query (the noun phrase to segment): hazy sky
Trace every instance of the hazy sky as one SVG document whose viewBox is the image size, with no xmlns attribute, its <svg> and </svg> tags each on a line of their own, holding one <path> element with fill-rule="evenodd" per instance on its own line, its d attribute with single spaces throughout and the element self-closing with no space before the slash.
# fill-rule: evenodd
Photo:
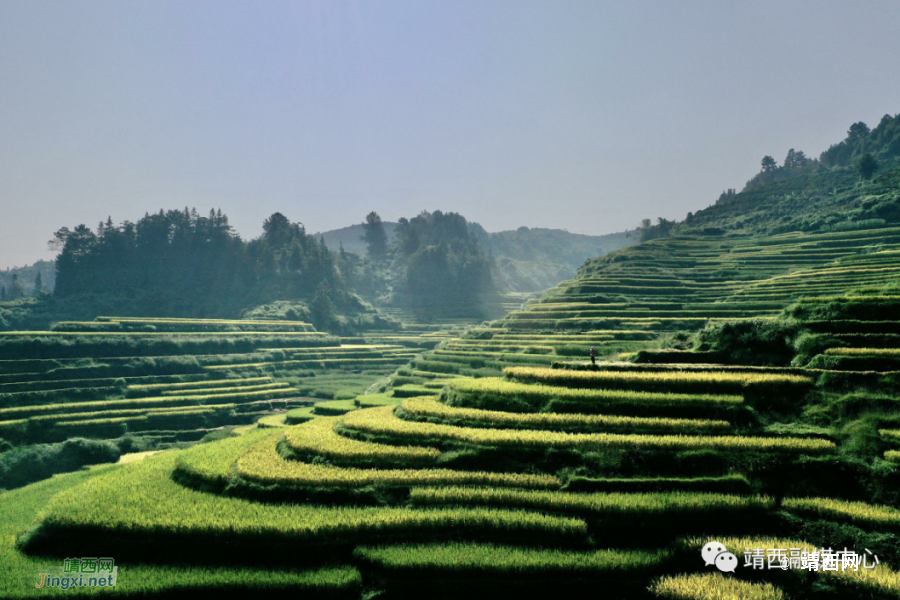
<svg viewBox="0 0 900 600">
<path fill-rule="evenodd" d="M 531 1 L 525 0 L 238 2 L 221 0 L 85 1 L 0 0 L 0 268 L 53 258 L 45 243 L 59 227 L 136 219 L 159 208 L 221 207 L 244 238 L 256 237 L 266 216 L 278 210 L 316 232 L 360 222 L 373 209 L 387 221 L 429 210 L 457 211 L 493 231 L 528 225 L 595 234 L 624 230 L 646 217 L 678 218 L 712 203 L 725 187 L 741 188 L 767 153 L 781 161 L 791 146 L 817 156 L 859 119 L 874 127 L 882 115 L 900 113 L 900 5 L 895 0 L 877 1 Z"/>
</svg>

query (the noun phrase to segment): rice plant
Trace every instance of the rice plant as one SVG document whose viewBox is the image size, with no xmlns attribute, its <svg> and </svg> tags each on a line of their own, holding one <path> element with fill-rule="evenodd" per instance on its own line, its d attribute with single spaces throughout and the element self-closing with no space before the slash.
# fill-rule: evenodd
<svg viewBox="0 0 900 600">
<path fill-rule="evenodd" d="M 404 441 L 466 443 L 482 446 L 571 448 L 585 450 L 608 448 L 637 448 L 651 450 L 671 450 L 708 449 L 746 451 L 823 453 L 835 450 L 835 445 L 828 440 L 781 437 L 775 438 L 732 436 L 636 435 L 598 433 L 587 434 L 541 431 L 456 427 L 442 424 L 404 421 L 396 417 L 391 406 L 386 406 L 350 412 L 342 418 L 343 427 L 367 433 L 392 436 Z"/>
<path fill-rule="evenodd" d="M 785 498 L 782 503 L 782 508 L 808 517 L 847 522 L 862 526 L 900 528 L 900 509 L 882 505 L 873 505 L 861 502 L 853 502 L 828 498 Z"/>
<path fill-rule="evenodd" d="M 177 383 L 166 383 L 135 385 L 128 385 L 126 389 L 130 392 L 146 392 L 201 388 L 211 387 L 239 387 L 259 385 L 272 382 L 271 377 L 256 377 L 254 378 L 248 378 L 225 380 L 207 380 Z"/>
<path fill-rule="evenodd" d="M 632 406 L 678 408 L 728 407 L 743 404 L 743 399 L 740 395 L 713 394 L 686 394 L 622 390 L 587 389 L 520 383 L 500 378 L 487 377 L 479 379 L 461 379 L 449 381 L 444 394 L 451 399 L 455 395 L 460 401 L 449 401 L 450 404 L 464 404 L 470 397 L 475 403 L 482 399 L 488 408 L 505 398 L 515 398 L 530 402 L 535 409 L 552 399 L 572 400 L 588 402 L 598 406 L 615 405 L 622 404 Z"/>
<path fill-rule="evenodd" d="M 659 597 L 674 600 L 783 600 L 785 596 L 782 590 L 768 583 L 754 583 L 724 576 L 720 573 L 710 573 L 706 574 L 688 574 L 664 577 L 652 585 L 650 590 Z"/>
<path fill-rule="evenodd" d="M 810 386 L 812 382 L 811 378 L 794 375 L 785 375 L 765 373 L 747 373 L 690 371 L 666 372 L 594 371 L 583 371 L 526 367 L 507 367 L 504 371 L 507 378 L 524 383 L 538 383 L 558 386 L 618 389 L 625 388 L 629 389 L 687 391 L 721 391 L 740 392 L 744 386 L 765 384 Z"/>
<path fill-rule="evenodd" d="M 853 588 L 858 592 L 869 594 L 873 592 L 886 593 L 890 598 L 900 594 L 900 574 L 892 570 L 888 565 L 879 564 L 873 568 L 866 569 L 861 565 L 857 570 L 849 569 L 824 570 L 820 568 L 817 572 L 819 577 Z M 747 552 L 757 549 L 783 549 L 787 551 L 805 552 L 810 553 L 819 551 L 818 547 L 803 541 L 787 539 L 759 538 L 726 538 L 717 540 L 740 559 Z M 689 553 L 698 555 L 702 547 L 710 540 L 706 538 L 689 538 L 681 541 L 681 546 Z M 873 558 L 868 564 L 874 564 Z"/>
<path fill-rule="evenodd" d="M 533 512 L 476 508 L 413 509 L 397 507 L 338 507 L 295 504 L 274 505 L 205 493 L 184 487 L 169 479 L 175 457 L 167 452 L 93 478 L 75 489 L 66 490 L 52 498 L 42 515 L 38 532 L 42 535 L 69 535 L 79 532 L 79 548 L 88 548 L 83 532 L 101 528 L 104 534 L 132 538 L 137 545 L 151 538 L 176 543 L 189 543 L 192 534 L 215 536 L 223 542 L 257 540 L 263 549 L 270 541 L 295 544 L 353 542 L 377 542 L 381 536 L 410 535 L 433 539 L 435 535 L 501 535 L 527 538 L 538 536 L 559 542 L 584 540 L 586 533 L 586 523 L 577 519 L 541 515 Z"/>
<path fill-rule="evenodd" d="M 320 592 L 329 598 L 346 597 L 357 598 L 363 580 L 355 567 L 342 566 L 308 569 L 287 569 L 268 566 L 261 568 L 234 566 L 207 567 L 195 565 L 149 564 L 130 563 L 127 567 L 127 575 L 119 578 L 116 589 L 119 594 L 138 597 L 160 597 L 182 593 L 186 590 L 207 590 L 211 592 L 239 593 L 251 595 L 262 590 L 273 591 L 287 590 L 309 597 L 319 597 Z M 49 589 L 37 589 L 27 583 L 49 562 L 46 556 L 33 556 L 16 550 L 16 538 L 34 523 L 50 498 L 61 492 L 73 489 L 94 478 L 122 469 L 118 466 L 104 466 L 61 475 L 25 487 L 0 494 L 0 561 L 7 576 L 0 578 L 0 597 L 12 598 L 80 596 L 89 588 L 72 588 L 55 596 Z M 82 537 L 83 548 L 90 542 Z"/>
<path fill-rule="evenodd" d="M 594 517 L 615 518 L 639 517 L 648 518 L 702 517 L 718 514 L 735 514 L 768 510 L 774 507 L 774 501 L 767 497 L 752 497 L 724 494 L 688 492 L 644 493 L 597 493 L 587 494 L 558 491 L 539 491 L 504 489 L 447 487 L 438 488 L 428 487 L 411 489 L 411 500 L 418 505 L 481 505 L 549 511 L 568 512 Z"/>
<path fill-rule="evenodd" d="M 400 463 L 411 466 L 432 465 L 440 455 L 439 451 L 433 448 L 410 446 L 396 446 L 359 441 L 340 436 L 334 430 L 334 426 L 341 419 L 334 417 L 323 417 L 287 430 L 284 438 L 288 447 L 302 456 L 322 456 L 331 461 L 360 465 L 385 464 L 393 464 Z"/>
<path fill-rule="evenodd" d="M 639 572 L 657 567 L 669 557 L 670 553 L 664 550 L 648 551 L 609 550 L 575 551 L 470 543 L 451 542 L 435 544 L 410 544 L 386 546 L 361 546 L 354 550 L 354 557 L 386 573 L 407 574 L 412 571 L 419 575 L 436 574 L 462 576 L 496 576 L 511 577 L 552 576 L 556 575 L 586 577 L 593 575 Z"/>
<path fill-rule="evenodd" d="M 511 473 L 498 473 L 478 471 L 457 471 L 445 469 L 367 469 L 338 467 L 287 460 L 280 456 L 272 439 L 266 439 L 257 443 L 237 460 L 236 473 L 246 479 L 263 484 L 296 487 L 336 487 L 340 488 L 374 486 L 457 485 L 484 485 L 532 488 L 552 488 L 561 486 L 561 482 L 555 476 Z M 316 424 L 317 419 L 298 427 L 306 427 Z"/>
<path fill-rule="evenodd" d="M 289 395 L 294 391 L 289 388 L 278 388 L 273 390 L 264 390 L 253 392 L 245 392 L 237 391 L 228 393 L 173 396 L 100 401 L 94 402 L 76 402 L 19 407 L 0 409 L 0 418 L 30 416 L 44 414 L 60 413 L 72 410 L 89 409 L 107 410 L 117 408 L 130 408 L 149 407 L 160 405 L 208 404 L 221 400 L 235 402 L 248 402 L 282 396 Z"/>
<path fill-rule="evenodd" d="M 403 400 L 401 408 L 405 415 L 412 417 L 429 417 L 459 422 L 475 427 L 520 428 L 563 430 L 631 431 L 638 430 L 682 432 L 713 432 L 726 430 L 731 426 L 727 421 L 719 420 L 656 418 L 556 413 L 520 413 L 475 409 L 449 406 L 429 397 L 418 397 Z"/>
</svg>

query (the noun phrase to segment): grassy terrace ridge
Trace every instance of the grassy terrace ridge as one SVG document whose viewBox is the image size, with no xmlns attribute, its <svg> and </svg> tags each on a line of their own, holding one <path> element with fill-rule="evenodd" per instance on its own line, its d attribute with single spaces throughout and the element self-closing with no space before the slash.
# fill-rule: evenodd
<svg viewBox="0 0 900 600">
<path fill-rule="evenodd" d="M 559 491 L 506 490 L 489 488 L 442 487 L 438 488 L 416 488 L 411 491 L 411 498 L 414 504 L 421 506 L 446 505 L 470 505 L 533 509 L 545 511 L 568 512 L 593 517 L 615 518 L 642 517 L 666 518 L 708 516 L 719 514 L 736 514 L 747 511 L 756 512 L 771 510 L 775 504 L 771 498 L 709 493 L 683 492 L 655 493 L 574 493 Z"/>
<path fill-rule="evenodd" d="M 426 466 L 433 465 L 441 453 L 433 448 L 410 446 L 395 446 L 359 441 L 340 436 L 333 429 L 340 419 L 336 417 L 323 417 L 301 426 L 288 429 L 284 436 L 285 442 L 290 449 L 304 456 L 321 456 L 333 461 L 358 464 L 400 462 L 410 466 Z"/>
<path fill-rule="evenodd" d="M 218 487 L 225 487 L 233 473 L 234 462 L 256 444 L 263 440 L 269 440 L 273 442 L 280 438 L 280 434 L 274 434 L 270 431 L 262 430 L 255 430 L 238 436 L 227 438 L 214 444 L 202 444 L 179 453 L 175 462 L 175 470 Z"/>
<path fill-rule="evenodd" d="M 222 319 L 187 318 L 169 317 L 132 317 L 110 316 L 98 316 L 94 321 L 148 321 L 152 322 L 156 321 L 188 323 L 195 322 L 239 322 L 259 324 L 273 324 L 277 326 L 280 324 L 298 324 L 309 325 L 307 323 L 300 321 L 270 319 L 236 319 L 238 320 Z"/>
<path fill-rule="evenodd" d="M 141 325 L 152 320 L 109 317 L 89 323 L 105 330 L 122 320 L 135 325 L 130 331 L 64 331 L 18 332 L 0 336 L 0 424 L 4 437 L 14 444 L 58 442 L 63 435 L 86 435 L 95 439 L 118 439 L 128 433 L 137 438 L 135 443 L 161 448 L 202 438 L 209 430 L 224 426 L 242 426 L 275 410 L 292 409 L 311 396 L 323 399 L 355 398 L 422 349 L 398 345 L 373 343 L 365 337 L 351 338 L 352 344 L 341 346 L 339 337 L 312 331 L 293 331 L 308 326 L 300 322 L 284 322 L 268 327 L 269 321 L 210 319 L 153 319 L 157 326 L 166 322 L 165 332 Z M 243 323 L 245 327 L 215 328 L 214 323 Z"/>
<path fill-rule="evenodd" d="M 525 537 L 536 536 L 555 541 L 580 541 L 586 534 L 585 524 L 577 519 L 547 516 L 523 511 L 483 509 L 422 509 L 307 506 L 300 504 L 270 505 L 237 498 L 222 497 L 183 487 L 169 479 L 175 458 L 171 453 L 164 453 L 87 481 L 76 489 L 67 490 L 52 498 L 42 516 L 39 528 L 21 542 L 25 549 L 36 549 L 56 537 L 82 549 L 82 553 L 95 554 L 105 546 L 102 536 L 114 535 L 128 545 L 119 549 L 123 552 L 137 552 L 141 543 L 181 544 L 180 549 L 191 548 L 195 551 L 207 544 L 232 540 L 250 544 L 269 557 L 285 545 L 377 542 L 381 535 L 400 535 L 431 538 L 441 535 L 473 535 L 489 533 Z M 64 554 L 72 549 L 53 544 L 49 547 Z M 298 555 L 315 550 L 300 549 Z"/>
<path fill-rule="evenodd" d="M 365 358 L 346 358 L 324 359 L 312 358 L 305 360 L 288 360 L 242 363 L 232 363 L 220 365 L 207 365 L 202 368 L 212 371 L 225 371 L 237 369 L 292 366 L 321 364 L 355 364 L 359 363 L 368 364 L 392 363 L 393 364 L 406 362 L 410 356 L 414 356 L 414 352 L 408 354 L 395 357 Z"/>
<path fill-rule="evenodd" d="M 448 404 L 464 406 L 485 397 L 486 407 L 500 403 L 504 397 L 528 400 L 542 404 L 555 399 L 583 401 L 598 407 L 617 405 L 644 405 L 652 407 L 685 408 L 728 406 L 741 405 L 744 399 L 739 395 L 731 394 L 695 394 L 625 390 L 590 389 L 519 383 L 505 379 L 488 377 L 480 379 L 457 379 L 449 381 L 443 393 L 443 397 Z"/>
<path fill-rule="evenodd" d="M 409 420 L 428 417 L 472 427 L 540 429 L 551 430 L 639 431 L 676 432 L 720 432 L 730 429 L 730 423 L 723 420 L 629 417 L 607 415 L 594 415 L 547 413 L 520 413 L 484 410 L 449 406 L 430 397 L 416 397 L 403 400 L 400 405 L 403 416 Z"/>
<path fill-rule="evenodd" d="M 483 471 L 462 471 L 447 469 L 400 469 L 346 468 L 286 460 L 279 454 L 273 440 L 267 439 L 256 444 L 237 460 L 236 473 L 244 479 L 264 485 L 275 485 L 290 488 L 358 488 L 367 486 L 402 487 L 421 485 L 483 485 L 531 488 L 556 488 L 562 484 L 555 476 L 512 473 L 498 473 Z M 297 427 L 313 425 L 319 420 L 315 420 Z M 379 445 L 373 445 L 373 454 L 380 450 Z"/>
<path fill-rule="evenodd" d="M 342 424 L 345 428 L 365 433 L 391 436 L 399 440 L 421 443 L 429 440 L 447 443 L 461 443 L 481 446 L 574 448 L 583 450 L 607 448 L 638 448 L 650 450 L 693 449 L 744 450 L 796 453 L 805 452 L 813 454 L 832 452 L 836 447 L 831 441 L 816 439 L 725 436 L 643 435 L 629 435 L 600 433 L 588 434 L 548 431 L 471 428 L 421 422 L 405 421 L 394 416 L 394 407 L 386 406 L 350 412 L 343 417 Z"/>
<path fill-rule="evenodd" d="M 194 320 L 160 319 L 156 320 L 136 319 L 124 319 L 115 321 L 62 321 L 54 324 L 51 330 L 61 332 L 113 332 L 118 331 L 131 332 L 154 331 L 162 332 L 173 331 L 211 332 L 220 331 L 240 332 L 245 331 L 292 331 L 299 332 L 316 330 L 312 325 L 304 322 L 272 321 L 208 320 Z"/>
<path fill-rule="evenodd" d="M 531 576 L 549 576 L 582 577 L 596 575 L 624 574 L 633 571 L 639 572 L 656 568 L 670 556 L 666 550 L 649 551 L 617 550 L 571 551 L 470 543 L 445 543 L 441 544 L 413 544 L 389 546 L 360 546 L 354 550 L 354 556 L 369 566 L 387 574 L 422 576 L 444 575 L 470 577 L 475 575 L 495 577 L 500 576 L 526 577 Z"/>
<path fill-rule="evenodd" d="M 844 522 L 848 522 L 865 527 L 884 527 L 895 530 L 900 528 L 900 510 L 889 506 L 873 505 L 861 502 L 851 502 L 828 498 L 785 498 L 781 506 L 786 510 L 809 516 Z"/>
<path fill-rule="evenodd" d="M 828 348 L 825 352 L 826 355 L 850 355 L 883 356 L 900 357 L 900 348 Z"/>
<path fill-rule="evenodd" d="M 224 393 L 230 393 L 237 389 L 245 393 L 250 392 L 290 388 L 289 382 L 278 382 L 276 383 L 269 383 L 257 385 L 213 387 L 193 389 L 163 390 L 159 392 L 162 396 L 175 396 L 180 395 L 185 396 Z"/>
<path fill-rule="evenodd" d="M 326 333 L 311 331 L 206 331 L 202 332 L 180 331 L 141 331 L 137 332 L 131 331 L 94 331 L 80 332 L 58 331 L 7 331 L 0 333 L 0 341 L 4 337 L 22 337 L 27 336 L 68 338 L 91 337 L 133 337 L 137 338 L 146 337 L 200 337 L 217 336 L 230 337 L 257 336 L 261 337 L 270 336 L 324 337 L 333 337 Z"/>
<path fill-rule="evenodd" d="M 226 386 L 243 387 L 272 382 L 272 377 L 257 377 L 253 378 L 231 379 L 208 379 L 199 381 L 175 383 L 168 383 L 137 385 L 127 385 L 127 391 L 145 392 L 186 389 L 203 388 L 214 386 L 222 387 Z"/>
<path fill-rule="evenodd" d="M 290 388 L 281 388 L 273 390 L 263 390 L 255 392 L 240 392 L 200 395 L 172 396 L 127 399 L 90 402 L 73 402 L 58 404 L 50 404 L 0 409 L 0 419 L 51 413 L 59 413 L 74 410 L 90 408 L 97 409 L 107 409 L 115 407 L 125 408 L 148 407 L 161 404 L 187 404 L 194 403 L 201 404 L 214 402 L 218 400 L 249 401 L 282 396 L 290 392 Z"/>
<path fill-rule="evenodd" d="M 678 390 L 736 392 L 749 385 L 788 385 L 809 387 L 814 382 L 808 377 L 767 373 L 727 372 L 639 372 L 617 371 L 580 371 L 525 367 L 506 367 L 504 371 L 505 376 L 511 380 L 525 383 L 537 383 L 578 388 L 599 388 L 658 389 L 665 388 Z"/>
<path fill-rule="evenodd" d="M 674 576 L 666 576 L 654 583 L 651 589 L 653 593 L 662 598 L 672 600 L 784 600 L 785 596 L 782 590 L 768 583 L 755 583 L 729 577 L 720 573 L 708 573 L 704 574 L 686 574 Z"/>
<path fill-rule="evenodd" d="M 235 408 L 239 405 L 232 403 L 227 404 L 207 405 L 200 407 L 184 406 L 149 408 L 127 409 L 103 411 L 93 411 L 78 413 L 64 413 L 48 415 L 30 416 L 28 420 L 35 422 L 90 419 L 97 418 L 106 418 L 126 416 L 136 416 L 141 415 L 150 416 L 174 412 L 181 412 L 189 410 L 208 410 L 231 409 Z"/>
<path fill-rule="evenodd" d="M 142 564 L 117 560 L 122 576 L 117 583 L 116 593 L 139 596 L 150 596 L 179 590 L 212 591 L 242 590 L 249 593 L 262 587 L 272 591 L 292 589 L 317 598 L 322 591 L 328 597 L 356 597 L 362 584 L 361 576 L 355 568 L 349 566 L 302 570 L 270 568 L 181 566 Z M 87 588 L 74 587 L 67 590 L 36 589 L 30 584 L 41 568 L 49 562 L 46 557 L 33 557 L 17 551 L 14 546 L 16 536 L 32 525 L 44 505 L 59 493 L 74 489 L 96 477 L 109 473 L 114 476 L 121 467 L 106 466 L 57 476 L 51 479 L 0 494 L 0 558 L 5 574 L 0 580 L 0 597 L 14 599 L 40 597 L 61 597 L 97 595 Z"/>
</svg>

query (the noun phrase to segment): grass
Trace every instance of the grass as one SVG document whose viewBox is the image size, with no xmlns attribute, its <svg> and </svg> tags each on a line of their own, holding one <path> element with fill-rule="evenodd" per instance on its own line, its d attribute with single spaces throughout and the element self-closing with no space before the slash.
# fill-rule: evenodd
<svg viewBox="0 0 900 600">
<path fill-rule="evenodd" d="M 817 439 L 744 437 L 738 436 L 630 435 L 599 433 L 588 434 L 541 431 L 458 427 L 442 424 L 404 421 L 394 416 L 393 407 L 386 406 L 351 412 L 344 416 L 342 422 L 344 427 L 366 433 L 393 436 L 400 440 L 463 443 L 484 446 L 517 447 L 528 448 L 540 447 L 567 448 L 590 450 L 605 448 L 630 448 L 650 450 L 691 450 L 702 449 L 799 453 L 803 452 L 814 454 L 829 452 L 835 449 L 833 442 Z"/>
<path fill-rule="evenodd" d="M 603 493 L 585 494 L 556 491 L 503 490 L 487 488 L 444 487 L 440 488 L 415 488 L 411 490 L 411 500 L 418 505 L 483 505 L 546 511 L 569 512 L 584 516 L 612 518 L 626 518 L 630 517 L 678 518 L 765 511 L 774 507 L 774 501 L 767 497 L 752 497 L 724 494 L 687 492 L 649 493 Z"/>
<path fill-rule="evenodd" d="M 359 441 L 340 436 L 334 430 L 334 426 L 341 419 L 333 417 L 324 417 L 300 426 L 292 427 L 285 432 L 284 438 L 288 447 L 302 456 L 322 456 L 333 462 L 359 465 L 388 464 L 400 463 L 409 466 L 420 466 L 433 465 L 441 453 L 433 448 L 410 446 L 396 446 Z"/>
<path fill-rule="evenodd" d="M 900 348 L 829 348 L 825 350 L 825 354 L 830 355 L 843 355 L 854 356 L 858 355 L 867 356 L 879 356 L 900 357 Z"/>
<path fill-rule="evenodd" d="M 533 475 L 513 473 L 496 473 L 480 471 L 457 471 L 446 469 L 386 469 L 345 468 L 283 459 L 278 453 L 275 439 L 266 439 L 257 443 L 237 460 L 236 473 L 245 479 L 268 485 L 309 488 L 353 488 L 369 486 L 400 487 L 423 485 L 485 485 L 536 488 L 552 488 L 561 486 L 560 480 L 551 475 Z M 305 427 L 315 424 L 317 420 L 300 426 Z"/>
<path fill-rule="evenodd" d="M 180 396 L 184 397 L 196 395 L 205 395 L 223 393 L 235 393 L 235 389 L 239 389 L 241 393 L 244 393 L 268 390 L 274 391 L 289 388 L 291 384 L 284 382 L 270 383 L 256 385 L 238 386 L 216 387 L 201 388 L 194 390 L 190 389 L 166 390 L 159 392 L 163 396 Z"/>
<path fill-rule="evenodd" d="M 580 371 L 525 367 L 507 367 L 503 373 L 510 379 L 524 383 L 534 383 L 579 388 L 634 389 L 653 391 L 662 389 L 670 391 L 711 392 L 739 392 L 746 386 L 754 385 L 811 386 L 812 379 L 800 376 L 758 373 L 708 372 L 699 371 L 681 372 Z"/>
<path fill-rule="evenodd" d="M 651 591 L 659 597 L 674 600 L 782 600 L 786 597 L 781 590 L 768 583 L 753 583 L 725 576 L 720 573 L 711 573 L 707 574 L 688 574 L 664 577 L 651 586 Z"/>
<path fill-rule="evenodd" d="M 563 491 L 594 492 L 658 492 L 681 491 L 722 493 L 731 494 L 743 494 L 751 492 L 751 485 L 747 478 L 741 475 L 727 475 L 719 477 L 647 477 L 617 478 L 593 478 L 577 476 L 571 478 L 564 487 Z"/>
<path fill-rule="evenodd" d="M 269 336 L 314 337 L 329 336 L 329 334 L 321 332 L 299 331 L 204 331 L 200 332 L 180 331 L 147 332 L 141 331 L 80 331 L 76 332 L 64 331 L 8 331 L 0 333 L 0 340 L 5 337 L 14 338 L 31 336 L 48 337 L 74 338 L 109 337 L 192 337 L 196 338 L 226 336 L 238 337 L 251 336 L 257 336 L 264 338 Z"/>
<path fill-rule="evenodd" d="M 560 430 L 635 431 L 704 432 L 718 432 L 729 429 L 730 425 L 727 421 L 717 420 L 652 418 L 554 413 L 520 413 L 475 409 L 449 406 L 430 397 L 406 398 L 400 405 L 404 415 L 414 418 L 419 417 L 431 417 L 477 427 L 502 428 L 518 428 Z"/>
<path fill-rule="evenodd" d="M 368 408 L 386 405 L 395 405 L 400 404 L 401 400 L 385 393 L 386 394 L 377 394 L 361 395 L 356 397 L 355 401 L 359 408 Z"/>
<path fill-rule="evenodd" d="M 210 411 L 235 409 L 238 404 L 221 404 L 219 405 L 205 405 L 201 407 L 182 406 L 151 408 L 128 409 L 104 411 L 94 411 L 78 413 L 67 413 L 35 416 L 27 420 L 35 423 L 69 421 L 75 421 L 85 419 L 95 419 L 137 416 L 157 416 L 194 410 L 205 410 Z"/>
<path fill-rule="evenodd" d="M 330 416 L 338 416 L 357 409 L 358 408 L 353 400 L 333 400 L 329 401 L 316 403 L 314 406 L 314 411 L 317 415 Z"/>
<path fill-rule="evenodd" d="M 292 390 L 279 388 L 275 390 L 263 390 L 255 392 L 239 392 L 203 395 L 171 396 L 154 398 L 127 399 L 90 402 L 75 402 L 0 409 L 0 419 L 11 417 L 24 417 L 42 414 L 59 413 L 73 410 L 88 409 L 95 409 L 102 410 L 106 409 L 150 407 L 160 405 L 206 404 L 221 400 L 235 402 L 246 402 L 271 398 L 285 395 Z"/>
<path fill-rule="evenodd" d="M 806 517 L 852 523 L 856 525 L 867 527 L 885 527 L 894 529 L 900 527 L 900 509 L 881 505 L 872 505 L 861 502 L 852 502 L 828 498 L 784 498 L 782 505 L 783 509 L 797 513 Z"/>
<path fill-rule="evenodd" d="M 211 387 L 252 386 L 272 382 L 272 378 L 268 377 L 256 377 L 254 378 L 248 378 L 229 380 L 208 380 L 178 383 L 168 383 L 137 385 L 129 385 L 126 389 L 130 392 L 146 392 L 201 388 Z"/>
<path fill-rule="evenodd" d="M 684 394 L 621 390 L 585 389 L 519 383 L 500 378 L 487 378 L 478 379 L 458 379 L 449 381 L 443 396 L 448 399 L 448 404 L 483 404 L 482 409 L 503 406 L 503 398 L 517 399 L 529 403 L 533 408 L 555 399 L 588 402 L 598 407 L 618 405 L 675 408 L 721 407 L 736 406 L 743 403 L 743 398 L 738 395 Z"/>
<path fill-rule="evenodd" d="M 314 407 L 312 406 L 303 407 L 294 409 L 288 411 L 285 416 L 285 425 L 295 425 L 303 423 L 318 417 L 319 415 L 314 412 Z"/>
<path fill-rule="evenodd" d="M 285 424 L 286 414 L 283 413 L 279 414 L 275 414 L 262 417 L 256 421 L 259 428 L 280 428 L 288 426 Z"/>
<path fill-rule="evenodd" d="M 887 440 L 894 442 L 900 442 L 900 430 L 896 429 L 879 429 L 877 433 Z"/>
<path fill-rule="evenodd" d="M 554 517 L 520 511 L 480 509 L 446 509 L 428 510 L 393 507 L 388 508 L 311 506 L 299 504 L 268 505 L 237 498 L 216 496 L 180 486 L 169 478 L 176 458 L 168 453 L 162 453 L 103 476 L 95 477 L 83 485 L 55 496 L 43 512 L 35 541 L 78 532 L 77 546 L 86 556 L 94 552 L 107 536 L 114 534 L 137 545 L 155 538 L 172 544 L 211 543 L 259 542 L 261 550 L 278 543 L 297 544 L 329 544 L 342 542 L 371 543 L 384 535 L 409 535 L 416 536 L 492 534 L 531 537 L 536 535 L 557 540 L 582 540 L 586 533 L 586 525 L 577 519 Z"/>
<path fill-rule="evenodd" d="M 412 570 L 416 576 L 431 575 L 509 577 L 550 576 L 573 576 L 580 577 L 641 571 L 657 568 L 671 555 L 665 550 L 649 551 L 600 550 L 590 551 L 571 551 L 472 543 L 441 543 L 435 544 L 414 544 L 370 547 L 362 546 L 354 550 L 354 557 L 387 574 L 409 575 Z"/>
<path fill-rule="evenodd" d="M 348 591 L 355 594 L 361 586 L 361 576 L 354 567 L 343 566 L 312 570 L 254 569 L 256 568 L 156 565 L 131 563 L 116 556 L 116 563 L 121 569 L 115 593 L 119 595 L 150 596 L 189 590 L 198 591 L 243 590 L 247 593 L 260 590 L 292 589 L 305 593 Z M 0 580 L 0 597 L 12 599 L 39 597 L 64 597 L 97 595 L 88 588 L 71 588 L 65 591 L 56 588 L 37 590 L 31 583 L 36 575 L 50 560 L 45 556 L 33 557 L 15 550 L 16 537 L 32 525 L 44 506 L 58 494 L 65 493 L 77 496 L 80 486 L 104 477 L 115 479 L 131 465 L 95 467 L 89 470 L 55 476 L 51 479 L 0 494 L 0 561 L 5 575 Z"/>
<path fill-rule="evenodd" d="M 260 429 L 252 431 L 240 436 L 228 438 L 215 443 L 201 444 L 180 453 L 177 457 L 175 464 L 178 470 L 189 474 L 197 479 L 223 487 L 228 483 L 232 474 L 233 466 L 239 457 L 260 441 L 267 439 L 273 440 L 277 439 L 270 430 Z"/>
</svg>

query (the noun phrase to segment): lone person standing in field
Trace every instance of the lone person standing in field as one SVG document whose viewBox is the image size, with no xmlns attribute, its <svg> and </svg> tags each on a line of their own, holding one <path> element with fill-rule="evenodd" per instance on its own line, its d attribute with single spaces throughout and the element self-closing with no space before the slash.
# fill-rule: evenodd
<svg viewBox="0 0 900 600">
<path fill-rule="evenodd" d="M 592 365 L 596 365 L 596 357 L 597 353 L 594 347 L 590 347 L 590 357 Z"/>
</svg>

